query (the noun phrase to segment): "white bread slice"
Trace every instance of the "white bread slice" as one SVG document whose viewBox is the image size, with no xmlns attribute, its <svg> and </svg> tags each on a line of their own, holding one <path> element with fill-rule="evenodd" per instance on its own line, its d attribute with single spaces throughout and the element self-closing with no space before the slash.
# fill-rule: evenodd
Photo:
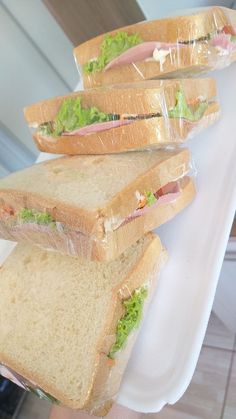
<svg viewBox="0 0 236 419">
<path fill-rule="evenodd" d="M 100 156 L 78 156 L 56 159 L 36 165 L 0 180 L 0 234 L 2 238 L 18 241 L 29 241 L 49 249 L 53 249 L 70 254 L 98 260 L 105 260 L 116 257 L 127 247 L 143 235 L 147 230 L 137 229 L 136 222 L 130 221 L 129 236 L 124 235 L 122 240 L 120 233 L 107 232 L 105 226 L 112 220 L 119 220 L 131 215 L 138 205 L 136 191 L 143 193 L 147 191 L 155 192 L 170 182 L 184 176 L 189 170 L 189 151 L 185 149 L 172 151 L 168 150 L 157 152 L 138 152 Z M 10 225 L 4 211 L 6 207 L 12 209 L 14 213 L 26 208 L 48 213 L 58 222 L 62 223 L 66 230 L 60 230 L 48 228 L 42 230 L 29 223 L 24 224 Z M 152 219 L 156 222 L 152 228 L 156 227 L 169 219 L 190 203 L 194 196 L 194 187 L 191 181 L 183 181 L 179 197 L 170 204 L 164 204 L 153 210 L 157 216 Z M 166 217 L 159 218 L 158 214 L 163 212 L 161 208 L 165 208 Z M 188 193 L 188 184 L 192 193 Z M 119 245 L 116 241 L 119 236 Z M 171 207 L 171 217 L 169 211 Z M 151 213 L 148 218 L 152 217 Z"/>
<path fill-rule="evenodd" d="M 180 196 L 171 203 L 165 203 L 145 214 L 114 230 L 110 229 L 106 231 L 99 237 L 93 234 L 87 235 L 77 231 L 67 232 L 52 230 L 50 228 L 44 229 L 35 229 L 34 225 L 22 225 L 17 228 L 9 228 L 0 221 L 0 235 L 6 239 L 24 243 L 36 244 L 45 249 L 55 250 L 68 255 L 84 257 L 91 260 L 106 261 L 111 260 L 117 257 L 144 234 L 158 227 L 174 217 L 193 201 L 195 194 L 195 187 L 192 179 L 188 177 L 184 177 L 180 182 Z"/>
<path fill-rule="evenodd" d="M 124 82 L 149 79 L 170 76 L 174 74 L 180 76 L 181 74 L 190 75 L 216 68 L 219 59 L 218 50 L 207 43 L 198 44 L 194 43 L 184 48 L 179 48 L 173 49 L 171 55 L 167 56 L 166 60 L 162 66 L 157 62 L 136 62 L 135 65 L 132 64 L 110 69 L 105 71 L 88 74 L 83 74 L 84 86 L 88 88 Z M 206 37 L 208 34 L 215 33 L 226 26 L 236 22 L 236 12 L 230 9 L 219 7 L 212 7 L 201 12 L 188 16 L 173 17 L 149 22 L 143 22 L 118 29 L 108 33 L 113 35 L 120 31 L 124 31 L 129 34 L 139 33 L 143 41 L 155 41 L 171 43 L 191 41 Z M 101 35 L 86 42 L 75 48 L 74 54 L 77 64 L 82 66 L 90 60 L 99 55 L 100 47 L 105 35 Z M 225 65 L 230 64 L 225 59 Z"/>
<path fill-rule="evenodd" d="M 132 152 L 124 154 L 97 156 L 90 155 L 86 156 L 76 156 L 64 157 L 37 164 L 18 172 L 13 173 L 4 178 L 0 179 L 0 204 L 12 205 L 15 211 L 24 207 L 35 209 L 39 211 L 46 211 L 51 214 L 53 218 L 64 223 L 68 226 L 78 227 L 84 234 L 100 232 L 104 219 L 112 217 L 125 217 L 134 211 L 137 206 L 136 190 L 143 191 L 156 191 L 168 183 L 183 176 L 189 171 L 190 161 L 190 154 L 188 149 L 179 149 L 175 150 L 165 150 L 149 152 Z"/>
<path fill-rule="evenodd" d="M 109 407 L 111 398 L 115 397 L 134 342 L 135 334 L 129 337 L 125 348 L 117 353 L 113 363 L 107 356 L 114 342 L 118 320 L 124 315 L 123 301 L 131 296 L 135 290 L 148 284 L 148 294 L 150 298 L 155 284 L 158 272 L 166 259 L 166 254 L 158 237 L 149 233 L 129 249 L 119 258 L 109 263 L 97 263 L 64 256 L 23 245 L 18 245 L 0 270 L 0 362 L 7 366 L 67 406 L 76 409 L 82 409 L 95 412 L 104 405 Z"/>
<path fill-rule="evenodd" d="M 29 126 L 36 127 L 43 123 L 53 121 L 57 114 L 61 105 L 65 99 L 80 97 L 83 108 L 96 106 L 101 112 L 112 114 L 142 114 L 160 113 L 162 117 L 134 121 L 132 124 L 82 136 L 77 135 L 53 137 L 43 135 L 36 131 L 33 136 L 37 146 L 41 151 L 63 154 L 105 154 L 158 146 L 165 146 L 169 144 L 182 142 L 198 130 L 211 124 L 219 115 L 219 105 L 216 101 L 217 91 L 215 80 L 207 79 L 158 80 L 132 83 L 97 89 L 91 89 L 39 102 L 24 109 L 25 118 Z M 176 94 L 179 90 L 183 91 L 188 103 L 194 103 L 199 99 L 208 101 L 209 105 L 200 121 L 192 123 L 182 119 L 168 117 L 168 110 L 174 107 L 176 99 Z"/>
</svg>

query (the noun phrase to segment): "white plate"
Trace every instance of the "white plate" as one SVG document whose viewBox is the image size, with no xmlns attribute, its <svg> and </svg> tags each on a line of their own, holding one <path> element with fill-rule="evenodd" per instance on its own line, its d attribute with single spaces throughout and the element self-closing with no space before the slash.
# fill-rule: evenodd
<svg viewBox="0 0 236 419">
<path fill-rule="evenodd" d="M 236 122 L 235 109 L 236 87 L 236 64 L 214 75 L 218 82 L 223 115 L 221 121 L 192 140 L 188 144 L 192 151 L 198 173 L 197 176 L 198 194 L 193 204 L 173 220 L 160 228 L 158 232 L 170 255 L 169 261 L 162 273 L 158 288 L 143 326 L 123 380 L 122 386 L 118 396 L 118 402 L 134 410 L 145 412 L 157 412 L 167 403 L 173 404 L 182 396 L 192 377 L 200 351 L 212 306 L 217 283 L 236 206 Z M 9 252 L 9 243 L 0 241 L 0 264 Z M 41 153 L 41 161 L 53 156 Z"/>
<path fill-rule="evenodd" d="M 217 80 L 222 111 L 222 116 L 219 122 L 188 143 L 194 159 L 197 171 L 197 184 L 198 194 L 193 204 L 174 219 L 160 228 L 158 232 L 169 253 L 169 260 L 160 277 L 158 289 L 146 318 L 127 369 L 118 398 L 118 402 L 134 410 L 145 412 L 158 412 L 166 403 L 173 404 L 182 396 L 190 382 L 199 356 L 213 302 L 220 271 L 236 207 L 236 116 L 235 112 L 236 84 L 236 63 L 227 68 L 211 75 Z"/>
</svg>

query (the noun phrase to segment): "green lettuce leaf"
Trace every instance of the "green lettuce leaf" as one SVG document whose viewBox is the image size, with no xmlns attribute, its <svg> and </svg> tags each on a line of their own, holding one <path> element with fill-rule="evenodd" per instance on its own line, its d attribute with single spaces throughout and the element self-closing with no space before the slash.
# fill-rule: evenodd
<svg viewBox="0 0 236 419">
<path fill-rule="evenodd" d="M 100 47 L 100 54 L 97 59 L 91 60 L 85 64 L 84 63 L 83 69 L 87 74 L 95 72 L 100 71 L 105 68 L 107 64 L 127 50 L 141 43 L 143 41 L 138 33 L 130 35 L 124 32 L 119 32 L 115 35 L 106 35 Z"/>
<path fill-rule="evenodd" d="M 231 38 L 231 42 L 236 42 L 236 35 L 232 35 Z"/>
<path fill-rule="evenodd" d="M 40 125 L 39 130 L 40 134 L 44 136 L 48 136 L 52 135 L 53 131 L 53 124 L 50 122 L 46 122 L 48 123 L 44 123 Z"/>
<path fill-rule="evenodd" d="M 46 124 L 42 124 L 39 129 L 40 133 L 43 135 L 60 136 L 64 131 L 69 132 L 82 127 L 92 124 L 96 123 L 109 121 L 111 118 L 111 116 L 100 111 L 95 107 L 87 108 L 83 108 L 81 104 L 81 100 L 80 96 L 75 98 L 69 98 L 64 100 L 53 122 L 50 122 Z"/>
<path fill-rule="evenodd" d="M 150 206 L 154 204 L 157 200 L 157 199 L 153 193 L 149 191 L 147 192 L 145 192 L 145 196 L 147 200 L 147 205 Z"/>
<path fill-rule="evenodd" d="M 193 122 L 198 121 L 203 115 L 208 105 L 207 101 L 200 102 L 195 109 L 194 109 L 188 105 L 185 95 L 183 91 L 179 90 L 176 94 L 176 103 L 174 108 L 169 110 L 168 114 L 170 118 L 183 118 L 189 120 Z"/>
<path fill-rule="evenodd" d="M 38 211 L 25 208 L 23 208 L 18 212 L 17 217 L 22 223 L 33 223 L 47 225 L 55 225 L 55 221 L 51 215 L 51 214 L 42 212 L 38 212 Z"/>
<path fill-rule="evenodd" d="M 148 290 L 145 286 L 134 291 L 133 295 L 128 299 L 123 302 L 123 305 L 125 309 L 125 313 L 123 317 L 119 320 L 116 331 L 116 340 L 111 349 L 108 355 L 108 357 L 113 359 L 117 351 L 121 350 L 124 346 L 129 335 L 134 329 L 137 329 L 141 321 L 144 302 L 148 294 Z"/>
</svg>

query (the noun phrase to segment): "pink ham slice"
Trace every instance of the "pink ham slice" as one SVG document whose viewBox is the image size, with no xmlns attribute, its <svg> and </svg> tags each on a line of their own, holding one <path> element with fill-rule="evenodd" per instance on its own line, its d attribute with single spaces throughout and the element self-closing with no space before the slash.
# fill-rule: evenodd
<svg viewBox="0 0 236 419">
<path fill-rule="evenodd" d="M 180 190 L 178 182 L 170 182 L 170 183 L 158 191 L 153 195 L 158 196 L 158 197 L 157 201 L 152 205 L 143 207 L 144 208 L 137 209 L 131 214 L 127 217 L 124 220 L 120 225 L 115 228 L 115 230 L 131 221 L 136 218 L 144 215 L 161 205 L 170 203 L 176 200 L 180 195 Z M 162 192 L 165 192 L 165 194 L 162 194 Z"/>
<path fill-rule="evenodd" d="M 184 44 L 170 43 L 165 43 L 153 41 L 145 42 L 137 45 L 127 50 L 119 56 L 110 61 L 104 69 L 104 71 L 108 70 L 112 68 L 131 63 L 144 60 L 152 57 L 154 49 L 164 49 L 166 50 L 175 48 L 184 47 Z"/>
<path fill-rule="evenodd" d="M 181 192 L 175 192 L 173 193 L 169 193 L 158 198 L 158 199 L 154 204 L 150 206 L 146 206 L 140 209 L 136 209 L 129 217 L 126 218 L 130 218 L 131 216 L 131 219 L 141 216 L 147 213 L 151 210 L 163 204 L 170 203 L 177 199 L 179 197 L 180 193 Z"/>
<path fill-rule="evenodd" d="M 127 120 L 121 119 L 123 120 L 116 120 L 91 124 L 81 128 L 79 128 L 75 130 L 70 132 L 66 132 L 62 133 L 62 136 L 76 136 L 74 135 L 82 136 L 98 132 L 107 130 L 132 123 L 134 121 L 132 120 Z"/>
<path fill-rule="evenodd" d="M 231 40 L 231 36 L 230 34 L 226 34 L 223 32 L 214 36 L 214 37 L 211 41 L 211 45 L 213 45 L 215 47 L 219 47 L 230 52 L 236 50 L 236 42 L 232 42 Z"/>
<path fill-rule="evenodd" d="M 89 125 L 82 128 L 79 128 L 75 130 L 70 132 L 66 132 L 62 133 L 62 137 L 84 136 L 95 133 L 99 132 L 104 131 L 122 126 L 128 125 L 138 120 L 133 119 L 127 120 L 129 119 L 123 119 L 121 120 L 117 120 L 94 124 Z M 182 123 L 190 124 L 194 126 L 198 124 L 198 121 L 190 121 L 186 119 L 182 118 L 180 119 L 184 122 Z"/>
</svg>

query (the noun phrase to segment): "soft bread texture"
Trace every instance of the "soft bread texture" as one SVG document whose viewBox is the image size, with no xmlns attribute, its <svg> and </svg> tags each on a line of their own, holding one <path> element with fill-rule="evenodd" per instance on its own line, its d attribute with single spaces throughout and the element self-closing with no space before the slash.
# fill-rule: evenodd
<svg viewBox="0 0 236 419">
<path fill-rule="evenodd" d="M 137 152 L 100 156 L 82 156 L 64 157 L 44 162 L 12 174 L 0 180 L 0 205 L 6 205 L 13 206 L 14 210 L 18 210 L 24 207 L 50 213 L 54 219 L 63 223 L 69 227 L 76 227 L 84 234 L 93 234 L 97 237 L 103 236 L 104 220 L 113 217 L 126 217 L 136 209 L 137 203 L 136 190 L 143 191 L 151 191 L 155 192 L 168 183 L 183 176 L 188 172 L 190 156 L 188 149 L 166 150 L 148 152 Z"/>
<path fill-rule="evenodd" d="M 30 225 L 19 226 L 19 228 L 7 228 L 0 221 L 0 234 L 6 239 L 26 243 L 37 244 L 42 247 L 48 249 L 53 249 L 65 254 L 72 255 L 78 255 L 87 259 L 93 260 L 106 261 L 114 259 L 139 239 L 146 233 L 163 224 L 175 216 L 187 206 L 191 203 L 195 195 L 195 187 L 192 179 L 188 177 L 184 177 L 180 182 L 180 196 L 172 202 L 163 204 L 145 214 L 114 230 L 109 229 L 103 233 L 100 237 L 93 234 L 87 235 L 81 233 L 77 231 L 73 232 L 62 232 L 55 230 L 45 229 L 35 230 L 34 226 Z"/>
<path fill-rule="evenodd" d="M 65 405 L 74 409 L 84 409 L 88 411 L 96 411 L 105 404 L 104 409 L 110 404 L 110 400 L 116 395 L 131 349 L 129 342 L 125 350 L 125 363 L 122 355 L 123 351 L 118 354 L 115 363 L 108 362 L 107 355 L 114 341 L 117 323 L 123 314 L 122 301 L 130 296 L 134 290 L 148 283 L 150 289 L 154 284 L 157 274 L 166 259 L 166 253 L 163 249 L 159 238 L 150 232 L 136 244 L 129 248 L 120 258 L 108 263 L 87 262 L 78 258 L 72 258 L 21 245 L 17 246 L 0 270 L 0 361 L 56 398 Z"/>
<path fill-rule="evenodd" d="M 54 119 L 63 101 L 70 97 L 80 97 L 83 107 L 90 107 L 95 106 L 101 111 L 107 113 L 122 114 L 126 113 L 133 114 L 142 114 L 161 113 L 162 117 L 134 121 L 132 124 L 111 129 L 104 131 L 83 136 L 78 135 L 53 137 L 45 136 L 36 131 L 33 135 L 36 144 L 40 151 L 63 154 L 99 154 L 114 153 L 144 148 L 164 146 L 170 144 L 182 142 L 199 130 L 213 123 L 219 116 L 219 104 L 215 100 L 217 93 L 216 84 L 213 79 L 184 79 L 180 80 L 148 81 L 97 89 L 93 89 L 47 100 L 25 108 L 25 117 L 29 125 L 34 127 Z M 188 103 L 196 102 L 200 98 L 210 102 L 201 120 L 194 123 L 176 118 L 170 119 L 167 111 L 175 106 L 176 94 L 178 90 L 184 91 Z"/>
<path fill-rule="evenodd" d="M 142 79 L 151 79 L 165 75 L 169 75 L 174 72 L 180 75 L 182 72 L 188 74 L 198 73 L 215 67 L 218 59 L 217 54 L 217 49 L 212 47 L 208 44 L 194 44 L 181 49 L 182 48 L 175 48 L 167 58 L 162 69 L 158 62 L 136 62 L 134 66 L 132 64 L 99 72 L 88 74 L 83 74 L 84 86 L 87 88 L 110 84 L 119 83 L 125 81 L 134 81 Z M 190 16 L 183 16 L 170 18 L 148 22 L 143 22 L 118 29 L 109 33 L 114 35 L 119 31 L 124 31 L 130 34 L 139 33 L 143 41 L 155 41 L 173 43 L 199 39 L 206 36 L 210 33 L 215 33 L 234 21 L 236 13 L 229 9 L 218 7 L 213 7 L 202 12 L 194 14 Z M 104 38 L 104 34 L 86 42 L 75 48 L 74 53 L 75 58 L 78 65 L 82 65 L 93 58 L 98 56 L 100 51 L 100 46 Z"/>
</svg>

